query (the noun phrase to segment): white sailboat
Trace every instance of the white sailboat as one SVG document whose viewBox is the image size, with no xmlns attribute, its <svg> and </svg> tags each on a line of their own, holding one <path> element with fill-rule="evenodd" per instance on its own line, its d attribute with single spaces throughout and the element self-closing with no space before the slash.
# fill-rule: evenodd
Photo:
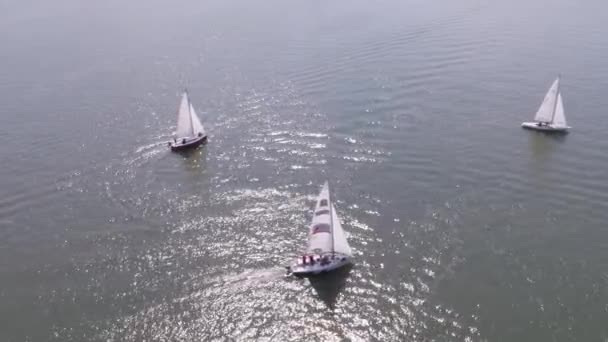
<svg viewBox="0 0 608 342">
<path fill-rule="evenodd" d="M 570 128 L 567 124 L 564 111 L 563 102 L 560 90 L 560 77 L 558 77 L 551 86 L 543 101 L 534 118 L 534 122 L 526 122 L 522 123 L 522 127 L 524 128 L 548 132 L 566 132 Z"/>
<path fill-rule="evenodd" d="M 187 91 L 185 91 L 182 96 L 180 106 L 178 110 L 178 117 L 177 128 L 173 142 L 172 140 L 169 144 L 172 150 L 181 150 L 198 146 L 207 141 L 207 136 L 205 130 L 196 113 L 189 99 Z"/>
<path fill-rule="evenodd" d="M 309 230 L 308 241 L 308 245 L 305 253 L 295 261 L 293 265 L 289 267 L 292 274 L 299 276 L 317 274 L 333 270 L 352 263 L 352 252 L 347 240 L 336 211 L 331 201 L 328 183 L 326 181 L 317 199 L 313 218 Z"/>
</svg>

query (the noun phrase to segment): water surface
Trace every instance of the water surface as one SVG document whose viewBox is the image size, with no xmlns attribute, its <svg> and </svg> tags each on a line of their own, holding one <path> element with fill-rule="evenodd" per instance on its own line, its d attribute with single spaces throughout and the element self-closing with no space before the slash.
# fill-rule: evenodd
<svg viewBox="0 0 608 342">
<path fill-rule="evenodd" d="M 0 341 L 209 341 L 213 340 L 322 341 L 602 341 L 608 338 L 608 230 L 608 174 L 606 100 L 608 89 L 606 5 L 603 1 L 538 0 L 491 2 L 478 0 L 284 1 L 106 1 L 95 3 L 72 0 L 19 2 L 10 0 L 0 4 L 0 242 Z M 357 261 L 352 269 L 322 279 L 300 280 L 284 276 L 283 266 L 304 248 L 314 197 L 328 178 Z M 572 134 L 556 138 L 519 129 L 519 123 L 532 117 L 557 72 L 563 75 L 562 91 Z M 171 154 L 165 143 L 174 131 L 179 93 L 186 87 L 210 134 L 208 146 L 187 154 Z"/>
</svg>

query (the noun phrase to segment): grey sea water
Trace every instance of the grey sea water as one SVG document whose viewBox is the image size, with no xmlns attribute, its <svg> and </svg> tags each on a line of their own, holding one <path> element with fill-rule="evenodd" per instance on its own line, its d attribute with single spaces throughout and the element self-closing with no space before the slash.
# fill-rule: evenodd
<svg viewBox="0 0 608 342">
<path fill-rule="evenodd" d="M 195 1 L 6 1 L 0 3 L 0 341 L 129 341 L 605 341 L 608 337 L 608 138 L 607 100 L 608 86 L 606 1 L 530 0 L 495 1 L 467 0 Z M 285 277 L 283 267 L 304 248 L 314 198 L 324 180 L 329 180 L 356 259 L 355 267 L 332 276 L 308 280 Z M 174 131 L 180 91 L 186 87 L 209 133 L 209 145 L 186 155 L 170 153 L 165 143 Z M 564 103 L 572 133 L 562 138 L 521 130 L 518 124 L 532 117 L 552 81 L 561 72 Z"/>
</svg>

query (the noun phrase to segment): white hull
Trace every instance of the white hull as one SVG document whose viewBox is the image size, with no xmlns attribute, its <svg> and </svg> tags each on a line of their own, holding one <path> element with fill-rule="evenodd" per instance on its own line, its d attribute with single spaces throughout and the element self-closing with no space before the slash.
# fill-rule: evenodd
<svg viewBox="0 0 608 342">
<path fill-rule="evenodd" d="M 328 256 L 329 260 L 327 264 L 322 265 L 320 261 L 317 261 L 313 264 L 304 264 L 297 262 L 289 268 L 293 275 L 300 276 L 314 275 L 335 270 L 350 264 L 352 263 L 351 258 L 347 256 L 341 255 L 336 255 L 334 259 Z"/>
<path fill-rule="evenodd" d="M 545 125 L 540 125 L 536 122 L 523 122 L 521 126 L 524 128 L 534 130 L 545 132 L 555 132 L 566 133 L 570 127 L 568 126 L 556 126 L 551 124 Z"/>
</svg>

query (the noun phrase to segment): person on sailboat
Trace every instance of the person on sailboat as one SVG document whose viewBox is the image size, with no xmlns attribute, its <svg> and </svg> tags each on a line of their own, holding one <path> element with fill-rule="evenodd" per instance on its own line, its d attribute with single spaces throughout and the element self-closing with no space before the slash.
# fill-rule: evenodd
<svg viewBox="0 0 608 342">
<path fill-rule="evenodd" d="M 321 265 L 323 266 L 329 264 L 329 261 L 327 256 L 326 255 L 322 257 L 321 261 Z"/>
</svg>

